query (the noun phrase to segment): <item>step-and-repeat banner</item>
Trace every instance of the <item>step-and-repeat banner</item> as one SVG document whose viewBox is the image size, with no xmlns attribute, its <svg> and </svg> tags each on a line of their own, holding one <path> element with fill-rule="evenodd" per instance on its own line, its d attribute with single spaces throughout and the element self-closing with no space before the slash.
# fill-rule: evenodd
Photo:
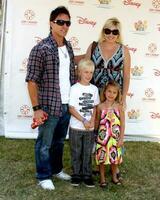
<svg viewBox="0 0 160 200">
<path fill-rule="evenodd" d="M 29 127 L 32 121 L 32 107 L 29 98 L 25 81 L 27 61 L 31 48 L 39 42 L 43 38 L 47 36 L 49 32 L 49 17 L 51 10 L 60 5 L 66 6 L 70 10 L 72 24 L 66 39 L 71 40 L 75 55 L 83 54 L 91 42 L 98 39 L 102 27 L 106 20 L 111 17 L 116 17 L 122 22 L 122 28 L 123 42 L 129 49 L 131 56 L 131 81 L 127 99 L 126 122 L 126 136 L 138 138 L 142 137 L 155 137 L 160 138 L 160 45 L 159 41 L 160 35 L 160 1 L 158 0 L 71 0 L 18 0 L 7 0 L 5 40 L 4 75 L 4 128 L 6 137 L 17 138 L 35 138 L 37 135 L 37 130 L 33 130 Z"/>
</svg>

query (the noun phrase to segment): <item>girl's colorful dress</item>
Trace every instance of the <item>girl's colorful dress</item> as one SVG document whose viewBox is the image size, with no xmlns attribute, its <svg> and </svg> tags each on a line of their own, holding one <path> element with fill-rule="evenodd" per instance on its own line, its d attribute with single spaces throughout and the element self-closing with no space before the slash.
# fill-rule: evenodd
<svg viewBox="0 0 160 200">
<path fill-rule="evenodd" d="M 120 164 L 122 161 L 122 149 L 119 147 L 117 147 L 117 143 L 119 139 L 120 133 L 120 113 L 118 109 L 119 108 L 107 108 L 109 109 L 102 110 L 100 122 L 97 139 L 96 152 L 96 162 L 98 166 L 100 163 L 107 164 Z"/>
</svg>

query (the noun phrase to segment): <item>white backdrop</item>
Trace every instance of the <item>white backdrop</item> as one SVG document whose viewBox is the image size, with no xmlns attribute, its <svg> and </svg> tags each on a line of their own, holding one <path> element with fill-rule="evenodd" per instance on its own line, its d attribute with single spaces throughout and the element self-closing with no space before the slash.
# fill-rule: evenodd
<svg viewBox="0 0 160 200">
<path fill-rule="evenodd" d="M 33 131 L 30 127 L 32 119 L 32 109 L 28 95 L 25 80 L 27 60 L 31 49 L 37 42 L 48 35 L 49 31 L 49 17 L 51 10 L 60 5 L 65 5 L 70 10 L 72 24 L 66 39 L 71 40 L 75 55 L 81 54 L 85 53 L 88 46 L 93 40 L 97 40 L 102 27 L 105 21 L 111 17 L 118 17 L 122 24 L 123 43 L 129 47 L 132 61 L 131 66 L 131 82 L 127 99 L 126 124 L 126 136 L 160 138 L 160 49 L 160 45 L 159 41 L 160 33 L 160 0 L 100 0 L 51 0 L 7 0 L 5 36 L 5 49 L 3 69 L 4 73 L 4 87 L 3 94 L 4 100 L 3 105 L 4 111 L 2 115 L 4 118 L 3 124 L 5 136 L 13 138 L 35 138 L 37 134 L 37 130 Z"/>
</svg>

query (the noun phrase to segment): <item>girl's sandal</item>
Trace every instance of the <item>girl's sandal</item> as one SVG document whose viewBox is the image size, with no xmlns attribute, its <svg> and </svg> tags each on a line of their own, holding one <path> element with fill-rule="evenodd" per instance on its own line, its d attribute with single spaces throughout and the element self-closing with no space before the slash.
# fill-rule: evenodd
<svg viewBox="0 0 160 200">
<path fill-rule="evenodd" d="M 123 184 L 119 181 L 121 180 L 115 181 L 112 179 L 112 183 L 114 183 L 116 185 L 121 185 Z"/>
<path fill-rule="evenodd" d="M 117 178 L 120 182 L 124 180 L 123 179 L 120 172 L 117 173 Z"/>
<path fill-rule="evenodd" d="M 108 184 L 106 182 L 102 182 L 101 184 L 100 182 L 100 187 L 102 188 L 106 188 Z"/>
</svg>

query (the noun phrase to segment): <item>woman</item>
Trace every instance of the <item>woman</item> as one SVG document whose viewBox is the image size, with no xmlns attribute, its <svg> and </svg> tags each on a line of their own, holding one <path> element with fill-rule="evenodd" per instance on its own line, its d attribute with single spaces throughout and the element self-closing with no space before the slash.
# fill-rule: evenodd
<svg viewBox="0 0 160 200">
<path fill-rule="evenodd" d="M 96 46 L 92 53 L 91 54 L 92 44 L 89 45 L 86 55 L 87 58 L 91 58 L 93 61 L 95 65 L 95 70 L 93 78 L 93 84 L 95 84 L 99 89 L 100 90 L 111 80 L 113 80 L 119 84 L 121 88 L 122 92 L 122 102 L 124 107 L 126 104 L 126 97 L 129 86 L 130 76 L 130 56 L 128 48 L 122 44 L 121 35 L 121 26 L 119 20 L 116 18 L 111 18 L 106 21 L 106 22 L 103 27 L 101 32 L 100 37 Z"/>
<path fill-rule="evenodd" d="M 121 33 L 121 25 L 118 19 L 116 18 L 109 18 L 105 23 L 101 31 L 100 37 L 97 43 L 93 43 L 88 47 L 85 58 L 91 58 L 93 61 L 95 65 L 95 71 L 94 71 L 92 83 L 96 85 L 99 89 L 100 92 L 108 82 L 113 80 L 113 81 L 117 82 L 120 86 L 122 94 L 122 103 L 124 109 L 126 106 L 126 96 L 128 91 L 130 79 L 130 65 L 131 63 L 129 51 L 127 47 L 122 44 Z M 117 177 L 120 181 L 120 177 L 119 170 L 117 167 Z"/>
</svg>

